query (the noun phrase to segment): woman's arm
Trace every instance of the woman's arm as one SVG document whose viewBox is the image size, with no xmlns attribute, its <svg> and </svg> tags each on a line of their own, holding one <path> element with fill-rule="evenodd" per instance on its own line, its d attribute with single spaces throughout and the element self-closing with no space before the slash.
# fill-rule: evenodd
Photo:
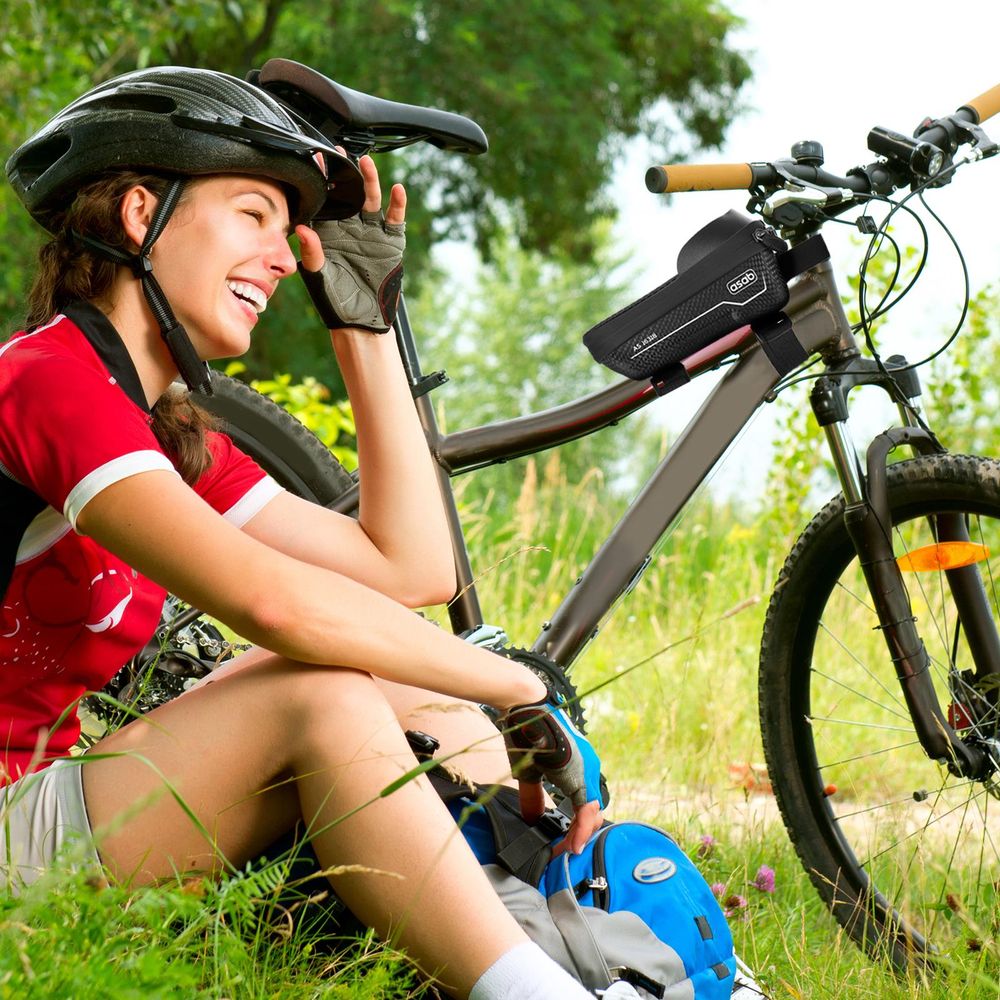
<svg viewBox="0 0 1000 1000">
<path fill-rule="evenodd" d="M 341 572 L 411 607 L 444 602 L 454 595 L 456 581 L 450 537 L 435 470 L 391 332 L 384 336 L 349 328 L 331 330 L 331 339 L 353 409 L 359 454 L 360 508 L 357 522 L 284 496 L 272 501 L 244 527 L 247 532 L 265 544 L 311 563 Z M 324 252 L 317 233 L 298 226 L 304 268 L 314 273 L 324 265 Z M 369 156 L 359 162 L 366 186 L 365 212 L 378 212 L 382 204 L 377 169 Z M 399 184 L 393 186 L 385 219 L 389 226 L 402 226 L 405 215 L 405 192 Z"/>
<path fill-rule="evenodd" d="M 307 563 L 333 570 L 376 590 L 411 608 L 443 603 L 454 595 L 456 583 L 452 546 L 435 469 L 392 338 L 345 330 L 331 333 L 353 404 L 357 429 L 361 489 L 358 521 L 286 493 L 278 494 L 244 525 L 243 531 L 272 548 Z"/>
<path fill-rule="evenodd" d="M 298 661 L 353 667 L 388 679 L 504 709 L 538 700 L 545 694 L 541 681 L 522 665 L 477 648 L 436 627 L 384 595 L 342 575 L 290 557 L 263 544 L 226 521 L 171 472 L 153 471 L 134 475 L 105 488 L 86 504 L 78 518 L 78 528 L 142 573 L 195 606 L 216 617 L 254 643 Z"/>
</svg>

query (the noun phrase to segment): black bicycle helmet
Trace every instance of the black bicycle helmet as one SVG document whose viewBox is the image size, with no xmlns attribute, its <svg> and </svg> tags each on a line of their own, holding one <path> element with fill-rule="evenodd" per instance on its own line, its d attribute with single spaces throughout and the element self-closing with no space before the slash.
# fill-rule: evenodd
<svg viewBox="0 0 1000 1000">
<path fill-rule="evenodd" d="M 102 83 L 62 110 L 11 155 L 5 168 L 12 187 L 33 218 L 50 231 L 57 215 L 68 206 L 83 182 L 110 169 L 137 169 L 189 175 L 236 173 L 264 176 L 285 184 L 295 195 L 289 207 L 294 223 L 315 218 L 345 218 L 358 212 L 364 199 L 363 180 L 354 162 L 334 149 L 323 135 L 258 87 L 230 75 L 210 70 L 167 66 L 134 71 Z"/>
<path fill-rule="evenodd" d="M 174 175 L 157 206 L 138 254 L 125 252 L 84 234 L 73 233 L 76 240 L 116 263 L 130 268 L 137 279 L 179 372 L 190 389 L 208 395 L 212 393 L 209 367 L 200 359 L 153 274 L 149 254 L 180 199 L 186 180 L 192 176 L 233 173 L 263 176 L 286 186 L 292 223 L 345 218 L 360 211 L 364 198 L 363 178 L 353 161 L 335 150 L 319 132 L 253 84 L 220 72 L 182 67 L 158 67 L 128 73 L 101 84 L 58 113 L 7 160 L 6 171 L 13 189 L 34 219 L 51 232 L 84 183 L 108 171 L 132 169 Z"/>
</svg>

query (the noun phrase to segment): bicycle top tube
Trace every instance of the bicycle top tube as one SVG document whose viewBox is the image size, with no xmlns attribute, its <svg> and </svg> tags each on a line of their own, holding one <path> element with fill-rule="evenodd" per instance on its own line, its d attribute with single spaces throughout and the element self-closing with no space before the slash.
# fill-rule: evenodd
<svg viewBox="0 0 1000 1000">
<path fill-rule="evenodd" d="M 978 126 L 1000 110 L 1000 85 L 962 105 L 954 114 L 923 122 L 913 138 L 877 127 L 869 132 L 869 147 L 880 155 L 878 160 L 840 177 L 822 170 L 822 149 L 818 143 L 799 143 L 793 151 L 793 159 L 754 164 L 690 165 L 650 168 L 646 182 L 655 191 L 747 188 L 754 194 L 749 207 L 782 228 L 782 233 L 794 242 L 819 229 L 826 220 L 874 194 L 886 194 L 908 185 L 915 188 L 949 181 L 958 162 L 953 156 L 966 143 L 978 158 L 995 154 L 997 147 Z M 425 419 L 433 452 L 443 468 L 452 474 L 542 451 L 613 424 L 658 397 L 647 383 L 627 380 L 590 395 L 537 413 L 439 436 L 432 412 Z M 828 342 L 827 355 L 856 350 L 856 344 L 844 318 L 832 276 L 828 271 L 823 282 L 799 279 L 790 285 L 791 299 L 785 311 L 795 325 L 797 337 L 810 354 Z M 757 348 L 747 326 L 733 332 L 682 363 L 690 378 L 716 366 L 737 347 L 744 354 Z M 824 299 L 811 321 L 815 335 L 803 333 L 803 312 Z M 415 347 L 407 324 L 405 357 L 416 363 Z"/>
<path fill-rule="evenodd" d="M 658 398 L 650 383 L 626 379 L 606 388 L 561 405 L 535 413 L 438 436 L 430 443 L 440 465 L 452 475 L 528 455 L 563 444 L 615 423 Z M 721 360 L 732 356 L 733 349 L 740 348 L 744 353 L 758 349 L 749 326 L 743 326 L 682 362 L 691 378 L 719 366 Z M 797 323 L 811 307 L 837 293 L 827 268 L 825 280 L 798 280 L 790 286 L 791 296 L 786 312 Z M 838 326 L 834 320 L 829 327 L 810 340 L 817 346 L 837 339 L 839 351 L 853 346 L 853 338 L 846 327 Z M 840 343 L 838 338 L 847 336 L 848 342 Z"/>
</svg>

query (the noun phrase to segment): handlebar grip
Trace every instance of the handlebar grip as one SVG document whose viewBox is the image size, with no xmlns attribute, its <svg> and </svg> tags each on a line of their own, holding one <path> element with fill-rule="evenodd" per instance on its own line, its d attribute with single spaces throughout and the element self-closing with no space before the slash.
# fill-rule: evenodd
<svg viewBox="0 0 1000 1000">
<path fill-rule="evenodd" d="M 691 164 L 654 166 L 648 169 L 645 176 L 647 189 L 654 193 L 662 193 L 704 190 L 728 190 L 749 189 L 753 182 L 753 173 L 750 163 L 736 163 L 732 164 Z"/>
<path fill-rule="evenodd" d="M 981 123 L 1000 112 L 1000 83 L 962 106 L 968 108 L 978 116 L 977 121 Z"/>
</svg>

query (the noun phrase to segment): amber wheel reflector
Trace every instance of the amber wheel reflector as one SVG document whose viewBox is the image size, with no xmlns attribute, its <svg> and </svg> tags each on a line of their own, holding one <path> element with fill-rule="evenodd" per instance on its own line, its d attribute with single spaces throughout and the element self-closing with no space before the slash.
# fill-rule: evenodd
<svg viewBox="0 0 1000 1000">
<path fill-rule="evenodd" d="M 922 547 L 897 558 L 897 563 L 903 572 L 922 572 L 955 569 L 989 559 L 989 549 L 985 546 L 970 542 L 955 541 L 938 543 Z"/>
</svg>

